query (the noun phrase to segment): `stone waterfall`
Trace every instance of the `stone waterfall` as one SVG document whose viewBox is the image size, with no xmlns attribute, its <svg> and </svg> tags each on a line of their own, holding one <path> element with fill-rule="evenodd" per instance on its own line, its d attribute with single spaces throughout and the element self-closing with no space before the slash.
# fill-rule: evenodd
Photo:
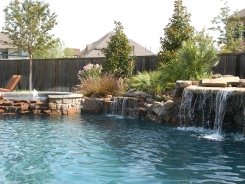
<svg viewBox="0 0 245 184">
<path fill-rule="evenodd" d="M 194 86 L 190 86 L 185 88 L 183 94 L 182 101 L 179 114 L 180 122 L 182 126 L 193 126 L 214 129 L 217 133 L 221 133 L 222 131 L 235 132 L 240 132 L 244 131 L 245 123 L 245 92 L 244 88 L 235 88 L 231 87 L 227 88 L 214 87 L 212 88 L 208 87 Z"/>
<path fill-rule="evenodd" d="M 194 127 L 204 127 L 215 131 L 219 134 L 224 131 L 227 132 L 242 132 L 245 136 L 245 80 L 234 77 L 224 76 L 224 77 L 212 79 L 205 79 L 201 81 L 181 81 L 183 80 L 176 81 L 176 85 L 171 94 L 167 93 L 161 101 L 158 101 L 151 95 L 141 91 L 131 90 L 127 92 L 122 96 L 114 97 L 110 95 L 104 98 L 84 98 L 82 102 L 82 112 L 99 113 L 113 114 L 138 119 L 148 119 L 157 122 L 171 125 L 172 126 L 181 126 L 185 127 L 189 126 Z"/>
<path fill-rule="evenodd" d="M 111 106 L 110 112 L 113 114 L 119 115 L 125 117 L 136 118 L 136 120 L 139 116 L 138 105 L 137 99 L 130 97 L 114 97 L 114 99 Z"/>
</svg>

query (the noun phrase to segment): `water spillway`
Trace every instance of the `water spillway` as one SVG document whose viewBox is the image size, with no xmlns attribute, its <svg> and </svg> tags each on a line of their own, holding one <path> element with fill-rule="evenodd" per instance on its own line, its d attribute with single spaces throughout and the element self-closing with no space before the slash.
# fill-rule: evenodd
<svg viewBox="0 0 245 184">
<path fill-rule="evenodd" d="M 113 102 L 112 103 L 111 110 L 109 111 L 113 114 L 116 114 L 121 116 L 133 118 L 137 119 L 139 117 L 138 104 L 136 99 L 135 98 L 127 97 L 115 97 Z"/>
<path fill-rule="evenodd" d="M 182 101 L 179 114 L 180 118 L 180 122 L 182 126 L 194 126 L 208 128 L 213 129 L 219 133 L 223 131 L 232 132 L 241 132 L 245 130 L 245 88 L 229 87 L 225 88 L 217 87 L 190 86 L 185 88 L 182 97 Z"/>
</svg>

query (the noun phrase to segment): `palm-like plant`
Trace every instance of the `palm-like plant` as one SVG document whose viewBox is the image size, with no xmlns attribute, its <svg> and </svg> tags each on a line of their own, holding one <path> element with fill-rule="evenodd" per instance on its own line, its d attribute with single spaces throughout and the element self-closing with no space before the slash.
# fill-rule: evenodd
<svg viewBox="0 0 245 184">
<path fill-rule="evenodd" d="M 209 37 L 203 31 L 195 34 L 192 38 L 188 40 L 183 42 L 182 47 L 177 51 L 176 55 L 177 57 L 172 59 L 169 63 L 165 63 L 160 66 L 159 71 L 161 72 L 160 77 L 162 82 L 162 86 L 163 90 L 173 87 L 177 80 L 198 80 L 202 78 L 207 77 L 212 73 L 212 68 L 218 60 L 217 51 L 214 46 L 212 39 Z"/>
<path fill-rule="evenodd" d="M 158 71 L 155 71 L 151 72 L 140 72 L 136 75 L 135 75 L 130 78 L 129 79 L 129 87 L 132 88 L 143 91 L 153 94 L 157 94 L 160 93 L 161 89 L 160 88 L 161 84 L 159 80 L 160 72 Z"/>
<path fill-rule="evenodd" d="M 218 60 L 217 53 L 212 40 L 211 38 L 204 34 L 203 30 L 202 32 L 196 34 L 193 38 L 183 42 L 182 47 L 178 52 L 178 58 L 181 62 L 179 63 L 183 66 L 181 67 L 183 70 L 182 74 L 182 79 L 195 80 L 201 79 L 201 78 L 209 76 L 211 74 L 212 68 L 217 61 Z"/>
</svg>

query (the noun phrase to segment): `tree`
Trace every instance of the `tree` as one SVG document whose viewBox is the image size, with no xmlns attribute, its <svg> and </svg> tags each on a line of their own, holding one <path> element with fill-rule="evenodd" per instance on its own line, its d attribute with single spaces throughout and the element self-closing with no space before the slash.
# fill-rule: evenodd
<svg viewBox="0 0 245 184">
<path fill-rule="evenodd" d="M 56 58 L 62 58 L 64 57 L 63 46 L 62 42 L 58 39 L 56 39 L 54 44 L 53 44 L 52 48 L 46 49 L 47 48 L 37 50 L 33 52 L 33 58 L 35 59 L 39 59 Z"/>
<path fill-rule="evenodd" d="M 103 71 L 112 74 L 118 77 L 126 77 L 131 76 L 134 68 L 134 59 L 131 55 L 133 47 L 130 44 L 127 38 L 127 37 L 123 31 L 123 27 L 121 23 L 116 21 L 114 22 L 115 26 L 114 33 L 110 38 L 107 48 L 104 48 L 102 51 L 105 55 L 106 60 L 103 66 Z"/>
<path fill-rule="evenodd" d="M 243 24 L 236 12 L 231 16 L 230 15 L 230 9 L 227 2 L 226 0 L 223 7 L 220 10 L 220 14 L 211 21 L 214 26 L 208 29 L 219 33 L 217 40 L 218 45 L 221 47 L 221 52 L 225 53 L 228 52 L 239 52 L 245 49 L 243 44 L 244 40 L 242 32 L 243 32 L 244 28 Z"/>
<path fill-rule="evenodd" d="M 169 62 L 172 58 L 176 57 L 176 52 L 181 46 L 183 41 L 185 41 L 192 37 L 194 30 L 194 29 L 190 24 L 190 15 L 191 14 L 187 13 L 187 10 L 185 6 L 183 6 L 183 0 L 175 0 L 174 3 L 174 13 L 170 19 L 170 21 L 166 27 L 164 29 L 164 38 L 160 38 L 161 49 L 159 53 L 158 52 L 158 57 L 160 62 Z"/>
<path fill-rule="evenodd" d="M 55 41 L 52 34 L 49 33 L 57 23 L 56 20 L 57 15 L 55 13 L 51 13 L 49 9 L 49 4 L 40 1 L 26 0 L 22 3 L 18 0 L 14 0 L 4 9 L 5 15 L 5 26 L 3 29 L 12 41 L 12 45 L 16 46 L 21 49 L 27 52 L 29 57 L 30 64 L 29 83 L 29 89 L 32 90 L 32 63 L 33 53 L 38 50 L 44 50 L 50 48 L 54 45 Z"/>
<path fill-rule="evenodd" d="M 65 48 L 63 51 L 64 57 L 69 58 L 70 57 L 74 57 L 75 53 L 73 49 L 71 48 Z"/>
<path fill-rule="evenodd" d="M 47 49 L 43 50 L 37 50 L 33 53 L 33 57 L 34 59 L 38 59 L 55 58 L 65 58 L 74 57 L 74 50 L 70 48 L 64 48 L 64 44 L 60 39 L 56 39 L 54 44 L 53 44 L 52 48 Z"/>
</svg>

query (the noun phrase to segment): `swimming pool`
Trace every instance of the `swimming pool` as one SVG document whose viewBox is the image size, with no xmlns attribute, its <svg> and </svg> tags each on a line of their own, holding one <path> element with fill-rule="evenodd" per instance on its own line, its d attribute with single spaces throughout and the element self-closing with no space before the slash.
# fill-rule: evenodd
<svg viewBox="0 0 245 184">
<path fill-rule="evenodd" d="M 147 121 L 141 121 L 129 119 L 124 119 L 118 116 L 94 115 L 83 115 L 72 117 L 63 116 L 61 117 L 39 116 L 1 116 L 0 121 L 0 183 L 57 183 L 61 184 L 70 183 L 74 184 L 79 183 L 109 183 L 113 184 L 118 183 L 132 183 L 134 184 L 155 183 L 245 183 L 245 141 L 243 136 L 238 134 L 229 134 L 223 135 L 222 139 L 213 140 L 207 135 L 213 135 L 209 130 L 192 128 L 174 128 Z"/>
</svg>

